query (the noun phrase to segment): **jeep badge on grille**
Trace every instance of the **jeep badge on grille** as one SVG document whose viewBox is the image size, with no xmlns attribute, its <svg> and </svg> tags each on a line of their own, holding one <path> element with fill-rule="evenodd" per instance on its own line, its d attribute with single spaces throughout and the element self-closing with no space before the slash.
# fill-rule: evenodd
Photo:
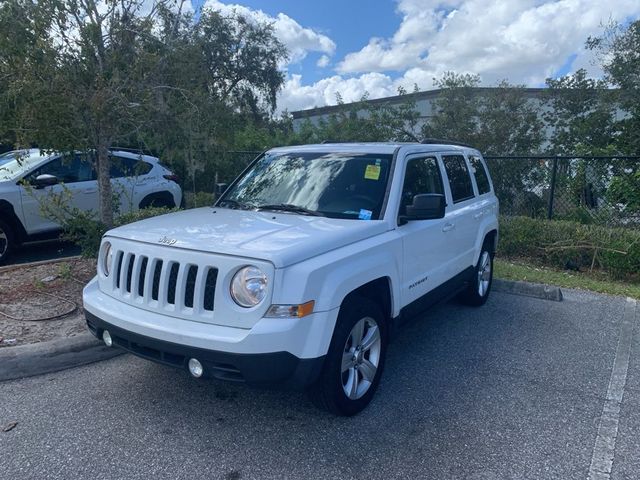
<svg viewBox="0 0 640 480">
<path fill-rule="evenodd" d="M 177 241 L 177 239 L 172 239 L 165 236 L 163 236 L 157 241 L 160 243 L 168 245 L 174 245 Z"/>
</svg>

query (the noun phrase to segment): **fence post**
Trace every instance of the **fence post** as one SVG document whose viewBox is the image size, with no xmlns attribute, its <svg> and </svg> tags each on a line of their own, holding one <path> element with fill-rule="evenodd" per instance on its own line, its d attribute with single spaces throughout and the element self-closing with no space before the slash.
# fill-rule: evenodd
<svg viewBox="0 0 640 480">
<path fill-rule="evenodd" d="M 557 173 L 558 161 L 557 157 L 553 158 L 552 167 L 550 189 L 549 193 L 547 219 L 552 219 L 553 213 L 554 198 L 556 185 L 556 179 Z"/>
</svg>

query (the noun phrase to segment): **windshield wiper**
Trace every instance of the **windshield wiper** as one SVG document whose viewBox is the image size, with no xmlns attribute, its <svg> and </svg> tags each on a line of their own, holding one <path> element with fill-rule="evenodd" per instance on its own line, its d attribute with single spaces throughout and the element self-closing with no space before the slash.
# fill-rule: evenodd
<svg viewBox="0 0 640 480">
<path fill-rule="evenodd" d="M 326 216 L 322 213 L 317 211 L 304 208 L 296 205 L 282 203 L 280 204 L 269 204 L 261 205 L 256 207 L 257 210 L 268 210 L 283 211 L 304 214 L 302 215 L 321 216 Z"/>
</svg>

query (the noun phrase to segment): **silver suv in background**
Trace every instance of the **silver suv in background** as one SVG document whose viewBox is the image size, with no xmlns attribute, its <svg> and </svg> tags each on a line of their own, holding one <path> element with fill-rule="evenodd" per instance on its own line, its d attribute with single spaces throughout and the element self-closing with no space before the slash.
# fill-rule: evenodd
<svg viewBox="0 0 640 480">
<path fill-rule="evenodd" d="M 25 242 L 55 237 L 60 232 L 60 225 L 42 215 L 40 204 L 52 195 L 60 194 L 66 189 L 69 195 L 70 207 L 86 211 L 98 211 L 98 188 L 96 172 L 86 154 L 76 153 L 72 154 L 46 153 L 38 149 L 31 149 L 8 152 L 0 156 L 0 264 L 5 263 L 13 248 Z M 155 157 L 122 150 L 112 150 L 111 180 L 113 191 L 119 202 L 118 206 L 120 214 L 151 206 L 176 207 L 182 203 L 182 191 L 176 176 Z"/>
</svg>

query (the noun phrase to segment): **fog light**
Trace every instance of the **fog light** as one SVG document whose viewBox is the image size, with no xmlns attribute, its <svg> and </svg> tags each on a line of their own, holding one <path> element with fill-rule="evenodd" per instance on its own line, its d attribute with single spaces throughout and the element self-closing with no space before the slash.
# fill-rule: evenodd
<svg viewBox="0 0 640 480">
<path fill-rule="evenodd" d="M 102 338 L 104 342 L 107 347 L 110 347 L 114 344 L 113 343 L 110 333 L 106 330 L 104 330 L 102 334 Z"/>
<path fill-rule="evenodd" d="M 202 376 L 204 370 L 202 365 L 197 359 L 193 358 L 191 358 L 188 363 L 188 368 L 190 373 L 193 377 L 198 378 Z"/>
</svg>

